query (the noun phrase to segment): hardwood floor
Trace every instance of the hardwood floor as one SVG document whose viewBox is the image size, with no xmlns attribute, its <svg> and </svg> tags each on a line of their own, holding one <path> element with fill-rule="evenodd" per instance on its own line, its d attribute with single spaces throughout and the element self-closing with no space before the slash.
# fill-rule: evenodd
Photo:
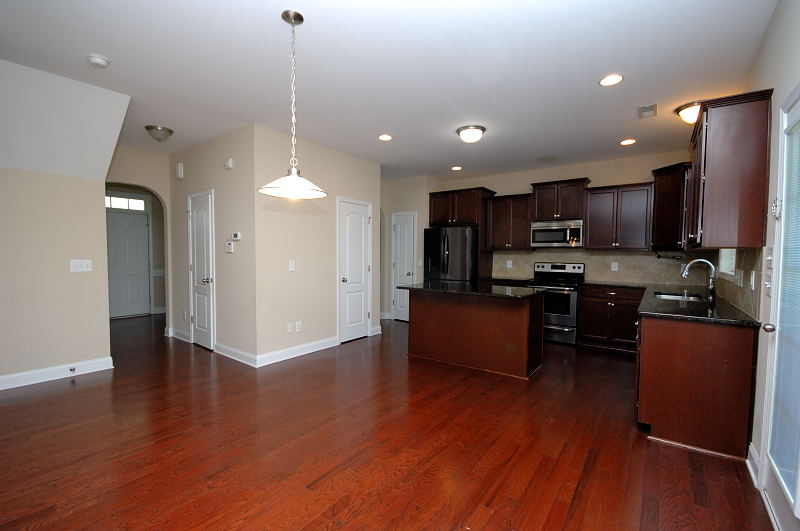
<svg viewBox="0 0 800 531">
<path fill-rule="evenodd" d="M 163 319 L 143 317 L 112 322 L 113 371 L 0 392 L 0 526 L 7 528 L 172 528 L 330 529 L 338 527 L 380 529 L 771 529 L 767 514 L 743 464 L 648 441 L 633 423 L 633 363 L 610 355 L 562 347 L 548 347 L 544 368 L 529 382 L 406 356 L 407 330 L 405 323 L 383 322 L 383 334 L 256 370 L 181 341 L 163 338 Z"/>
</svg>

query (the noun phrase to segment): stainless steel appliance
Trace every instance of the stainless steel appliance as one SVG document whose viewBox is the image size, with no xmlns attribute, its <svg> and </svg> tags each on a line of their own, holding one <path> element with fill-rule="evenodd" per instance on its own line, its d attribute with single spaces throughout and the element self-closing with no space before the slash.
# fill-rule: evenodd
<svg viewBox="0 0 800 531">
<path fill-rule="evenodd" d="M 542 290 L 544 298 L 544 340 L 572 344 L 576 344 L 576 337 L 578 294 L 578 289 L 584 281 L 584 263 L 561 263 L 535 262 L 534 267 L 534 277 L 532 283 L 534 287 Z"/>
<path fill-rule="evenodd" d="M 477 273 L 477 265 L 478 245 L 477 228 L 472 226 L 429 228 L 424 230 L 424 279 L 429 280 L 468 281 L 475 280 Z"/>
<path fill-rule="evenodd" d="M 546 247 L 583 247 L 582 233 L 583 220 L 558 220 L 560 221 L 536 222 L 531 223 L 531 248 Z"/>
</svg>

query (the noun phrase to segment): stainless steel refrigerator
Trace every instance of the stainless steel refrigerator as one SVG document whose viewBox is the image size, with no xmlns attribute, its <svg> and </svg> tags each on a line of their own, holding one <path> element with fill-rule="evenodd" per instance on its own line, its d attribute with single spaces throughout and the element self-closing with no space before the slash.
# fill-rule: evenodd
<svg viewBox="0 0 800 531">
<path fill-rule="evenodd" d="M 477 272 L 478 240 L 476 227 L 466 226 L 456 227 L 430 228 L 424 229 L 424 259 L 425 263 L 424 276 L 425 280 L 472 281 L 476 280 Z"/>
</svg>

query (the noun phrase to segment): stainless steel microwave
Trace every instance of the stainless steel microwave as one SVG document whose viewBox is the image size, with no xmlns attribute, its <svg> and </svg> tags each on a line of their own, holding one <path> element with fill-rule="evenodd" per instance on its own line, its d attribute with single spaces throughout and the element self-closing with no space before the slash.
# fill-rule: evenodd
<svg viewBox="0 0 800 531">
<path fill-rule="evenodd" d="M 583 224 L 583 220 L 561 220 L 549 222 L 533 222 L 531 225 L 531 248 L 546 247 L 573 247 L 578 248 L 583 246 L 582 234 Z"/>
</svg>

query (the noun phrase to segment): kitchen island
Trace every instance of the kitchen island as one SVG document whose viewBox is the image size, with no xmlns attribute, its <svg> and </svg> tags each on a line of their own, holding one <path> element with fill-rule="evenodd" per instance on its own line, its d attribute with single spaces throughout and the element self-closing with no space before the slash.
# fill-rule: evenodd
<svg viewBox="0 0 800 531">
<path fill-rule="evenodd" d="M 409 356 L 425 358 L 526 379 L 541 367 L 543 344 L 543 299 L 536 289 L 525 287 L 500 285 L 491 283 L 469 283 L 438 281 L 425 281 L 424 283 L 398 287 L 410 291 L 409 304 Z"/>
</svg>

